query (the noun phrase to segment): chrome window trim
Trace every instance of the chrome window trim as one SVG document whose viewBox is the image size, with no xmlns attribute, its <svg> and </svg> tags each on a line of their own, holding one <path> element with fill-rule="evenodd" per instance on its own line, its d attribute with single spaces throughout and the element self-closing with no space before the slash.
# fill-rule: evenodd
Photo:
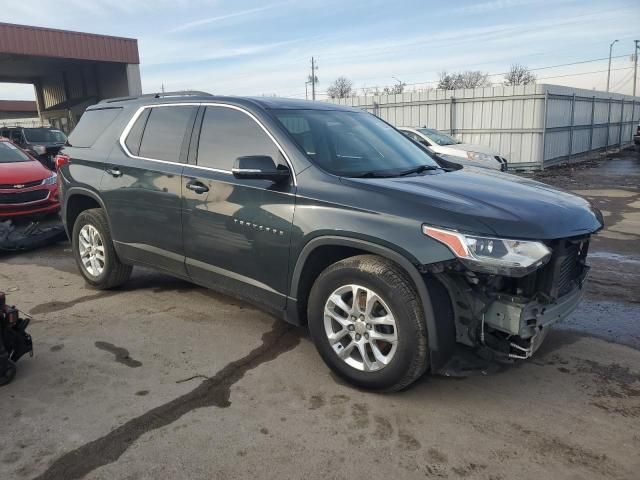
<svg viewBox="0 0 640 480">
<path fill-rule="evenodd" d="M 297 186 L 296 173 L 288 156 L 282 147 L 267 129 L 252 113 L 245 109 L 235 105 L 213 102 L 181 102 L 177 103 L 150 104 L 141 106 L 134 114 L 125 127 L 119 139 L 120 145 L 126 155 L 130 158 L 163 163 L 172 165 L 185 166 L 192 168 L 210 171 L 230 175 L 234 175 L 231 170 L 218 169 L 185 163 L 176 162 L 133 155 L 126 145 L 125 141 L 133 126 L 143 111 L 149 108 L 177 106 L 210 106 L 228 108 L 242 112 L 248 116 L 264 131 L 280 152 L 287 163 L 292 174 L 293 182 L 294 186 Z"/>
<path fill-rule="evenodd" d="M 258 169 L 246 169 L 232 168 L 232 173 L 238 173 L 242 172 L 243 173 L 262 173 L 262 170 Z"/>
</svg>

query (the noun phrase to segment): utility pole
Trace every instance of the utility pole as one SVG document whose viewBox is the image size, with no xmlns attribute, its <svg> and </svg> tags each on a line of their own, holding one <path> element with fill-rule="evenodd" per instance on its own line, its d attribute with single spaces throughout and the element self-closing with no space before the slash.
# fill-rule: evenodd
<svg viewBox="0 0 640 480">
<path fill-rule="evenodd" d="M 316 99 L 316 93 L 315 88 L 317 76 L 316 78 L 316 72 L 318 68 L 315 63 L 315 60 L 313 56 L 311 59 L 311 73 L 310 80 L 312 88 L 312 100 L 315 101 Z"/>
<path fill-rule="evenodd" d="M 611 63 L 612 55 L 612 51 L 613 45 L 619 41 L 619 40 L 615 39 L 610 45 L 610 49 L 608 67 L 607 81 L 606 92 L 609 92 L 610 86 Z"/>
<path fill-rule="evenodd" d="M 309 80 L 305 82 L 305 100 L 308 100 L 308 87 L 311 82 L 312 84 L 311 80 Z"/>
<path fill-rule="evenodd" d="M 634 53 L 634 68 L 633 89 L 633 95 L 635 98 L 636 94 L 637 72 L 638 60 L 638 52 L 640 40 L 634 40 L 635 44 Z"/>
</svg>

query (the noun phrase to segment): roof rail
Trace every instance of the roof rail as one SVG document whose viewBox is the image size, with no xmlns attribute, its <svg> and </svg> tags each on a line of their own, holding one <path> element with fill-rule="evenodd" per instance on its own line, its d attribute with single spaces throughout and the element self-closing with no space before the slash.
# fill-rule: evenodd
<svg viewBox="0 0 640 480">
<path fill-rule="evenodd" d="M 106 99 L 99 102 L 100 104 L 105 103 L 112 103 L 124 101 L 140 99 L 147 98 L 164 98 L 171 97 L 194 96 L 214 96 L 207 92 L 192 90 L 184 90 L 186 91 L 162 92 L 155 93 L 149 94 L 145 94 L 137 96 L 131 96 Z"/>
</svg>

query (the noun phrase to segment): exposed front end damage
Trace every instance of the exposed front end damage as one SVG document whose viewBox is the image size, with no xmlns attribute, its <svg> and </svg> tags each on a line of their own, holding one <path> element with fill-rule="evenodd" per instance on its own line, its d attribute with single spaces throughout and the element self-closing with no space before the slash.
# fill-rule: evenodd
<svg viewBox="0 0 640 480">
<path fill-rule="evenodd" d="M 446 288 L 450 298 L 457 342 L 473 348 L 484 357 L 504 361 L 513 361 L 531 357 L 544 340 L 550 325 L 566 318 L 577 306 L 583 295 L 583 287 L 589 268 L 586 264 L 589 236 L 545 242 L 552 252 L 550 260 L 536 270 L 520 278 L 501 275 L 474 272 L 456 260 L 443 265 L 428 267 L 429 272 Z"/>
</svg>

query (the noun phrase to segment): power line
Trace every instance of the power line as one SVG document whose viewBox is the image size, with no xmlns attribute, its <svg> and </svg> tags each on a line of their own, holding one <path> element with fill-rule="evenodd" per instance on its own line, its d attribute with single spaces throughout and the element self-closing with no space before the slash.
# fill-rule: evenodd
<svg viewBox="0 0 640 480">
<path fill-rule="evenodd" d="M 537 80 L 542 80 L 558 78 L 562 78 L 576 76 L 589 75 L 593 74 L 604 73 L 609 70 L 596 70 L 598 71 L 583 72 L 571 74 L 567 74 L 543 77 L 538 78 Z M 629 75 L 626 75 L 622 80 L 617 82 L 615 85 L 614 91 L 618 87 L 626 83 L 629 79 Z M 423 82 L 411 84 L 407 84 L 406 86 L 424 85 L 430 83 L 437 83 L 437 81 L 430 81 L 428 82 Z M 616 71 L 629 70 L 635 67 L 623 67 L 621 68 L 613 69 L 610 71 Z M 355 90 L 379 88 L 380 87 L 361 87 Z M 302 96 L 303 94 L 297 93 L 299 94 L 295 94 L 285 95 L 291 97 Z M 321 95 L 326 95 L 327 91 L 319 91 L 315 93 Z"/>
<path fill-rule="evenodd" d="M 544 70 L 569 66 L 573 66 L 601 61 L 608 60 L 608 57 L 603 57 L 594 59 L 572 62 L 563 64 L 559 64 L 534 68 L 528 70 L 535 71 Z M 540 80 L 584 75 L 607 72 L 607 70 L 586 72 L 562 75 L 542 77 L 537 80 Z M 427 81 L 405 84 L 405 87 L 413 87 L 419 85 L 425 85 L 438 83 L 438 80 L 430 80 L 432 81 Z M 355 90 L 372 89 L 380 89 L 385 87 L 378 85 L 376 86 L 359 87 Z M 503 72 L 501 73 L 496 73 L 488 74 L 488 77 L 491 77 L 504 75 L 509 72 Z M 614 56 L 611 58 L 624 58 L 629 56 L 629 54 L 622 55 Z M 625 68 L 612 69 L 612 71 L 624 70 L 631 67 L 623 67 Z M 327 92 L 316 92 L 324 95 Z"/>
<path fill-rule="evenodd" d="M 547 66 L 532 68 L 528 70 L 532 71 L 537 71 L 563 67 L 572 66 L 608 60 L 608 57 L 603 57 L 601 58 L 591 59 Z M 598 70 L 600 71 L 585 72 L 543 77 L 537 79 L 539 80 L 576 76 L 593 74 L 606 72 L 608 70 Z M 438 83 L 438 80 L 430 80 L 428 81 L 418 82 L 405 84 L 405 87 L 425 86 L 430 84 L 434 84 Z M 382 89 L 386 86 L 377 85 L 372 86 L 360 87 L 355 89 L 356 91 L 361 90 L 369 90 Z M 488 74 L 488 77 L 492 77 L 504 75 L 509 72 L 503 72 L 501 73 L 494 73 Z M 629 57 L 629 54 L 624 54 L 611 57 L 614 59 Z M 286 94 L 283 96 L 295 97 L 304 95 L 301 93 L 294 94 Z M 622 67 L 624 68 L 612 69 L 614 71 L 625 70 L 632 67 Z M 316 91 L 316 94 L 326 95 L 326 91 Z"/>
<path fill-rule="evenodd" d="M 571 74 L 567 74 L 554 76 L 542 77 L 537 80 L 541 80 L 555 78 L 560 78 L 574 76 L 587 75 L 591 74 L 604 73 L 608 71 L 609 70 L 597 70 L 599 71 L 584 72 Z M 611 71 L 617 71 L 631 69 L 634 67 L 622 67 L 624 68 L 611 69 Z"/>
<path fill-rule="evenodd" d="M 627 72 L 629 73 L 621 78 L 623 79 L 618 80 L 611 88 L 611 90 L 616 90 L 620 88 L 624 85 L 630 80 L 631 80 L 634 72 L 632 70 L 631 72 Z M 629 67 L 629 69 L 633 70 L 633 67 Z"/>
</svg>

